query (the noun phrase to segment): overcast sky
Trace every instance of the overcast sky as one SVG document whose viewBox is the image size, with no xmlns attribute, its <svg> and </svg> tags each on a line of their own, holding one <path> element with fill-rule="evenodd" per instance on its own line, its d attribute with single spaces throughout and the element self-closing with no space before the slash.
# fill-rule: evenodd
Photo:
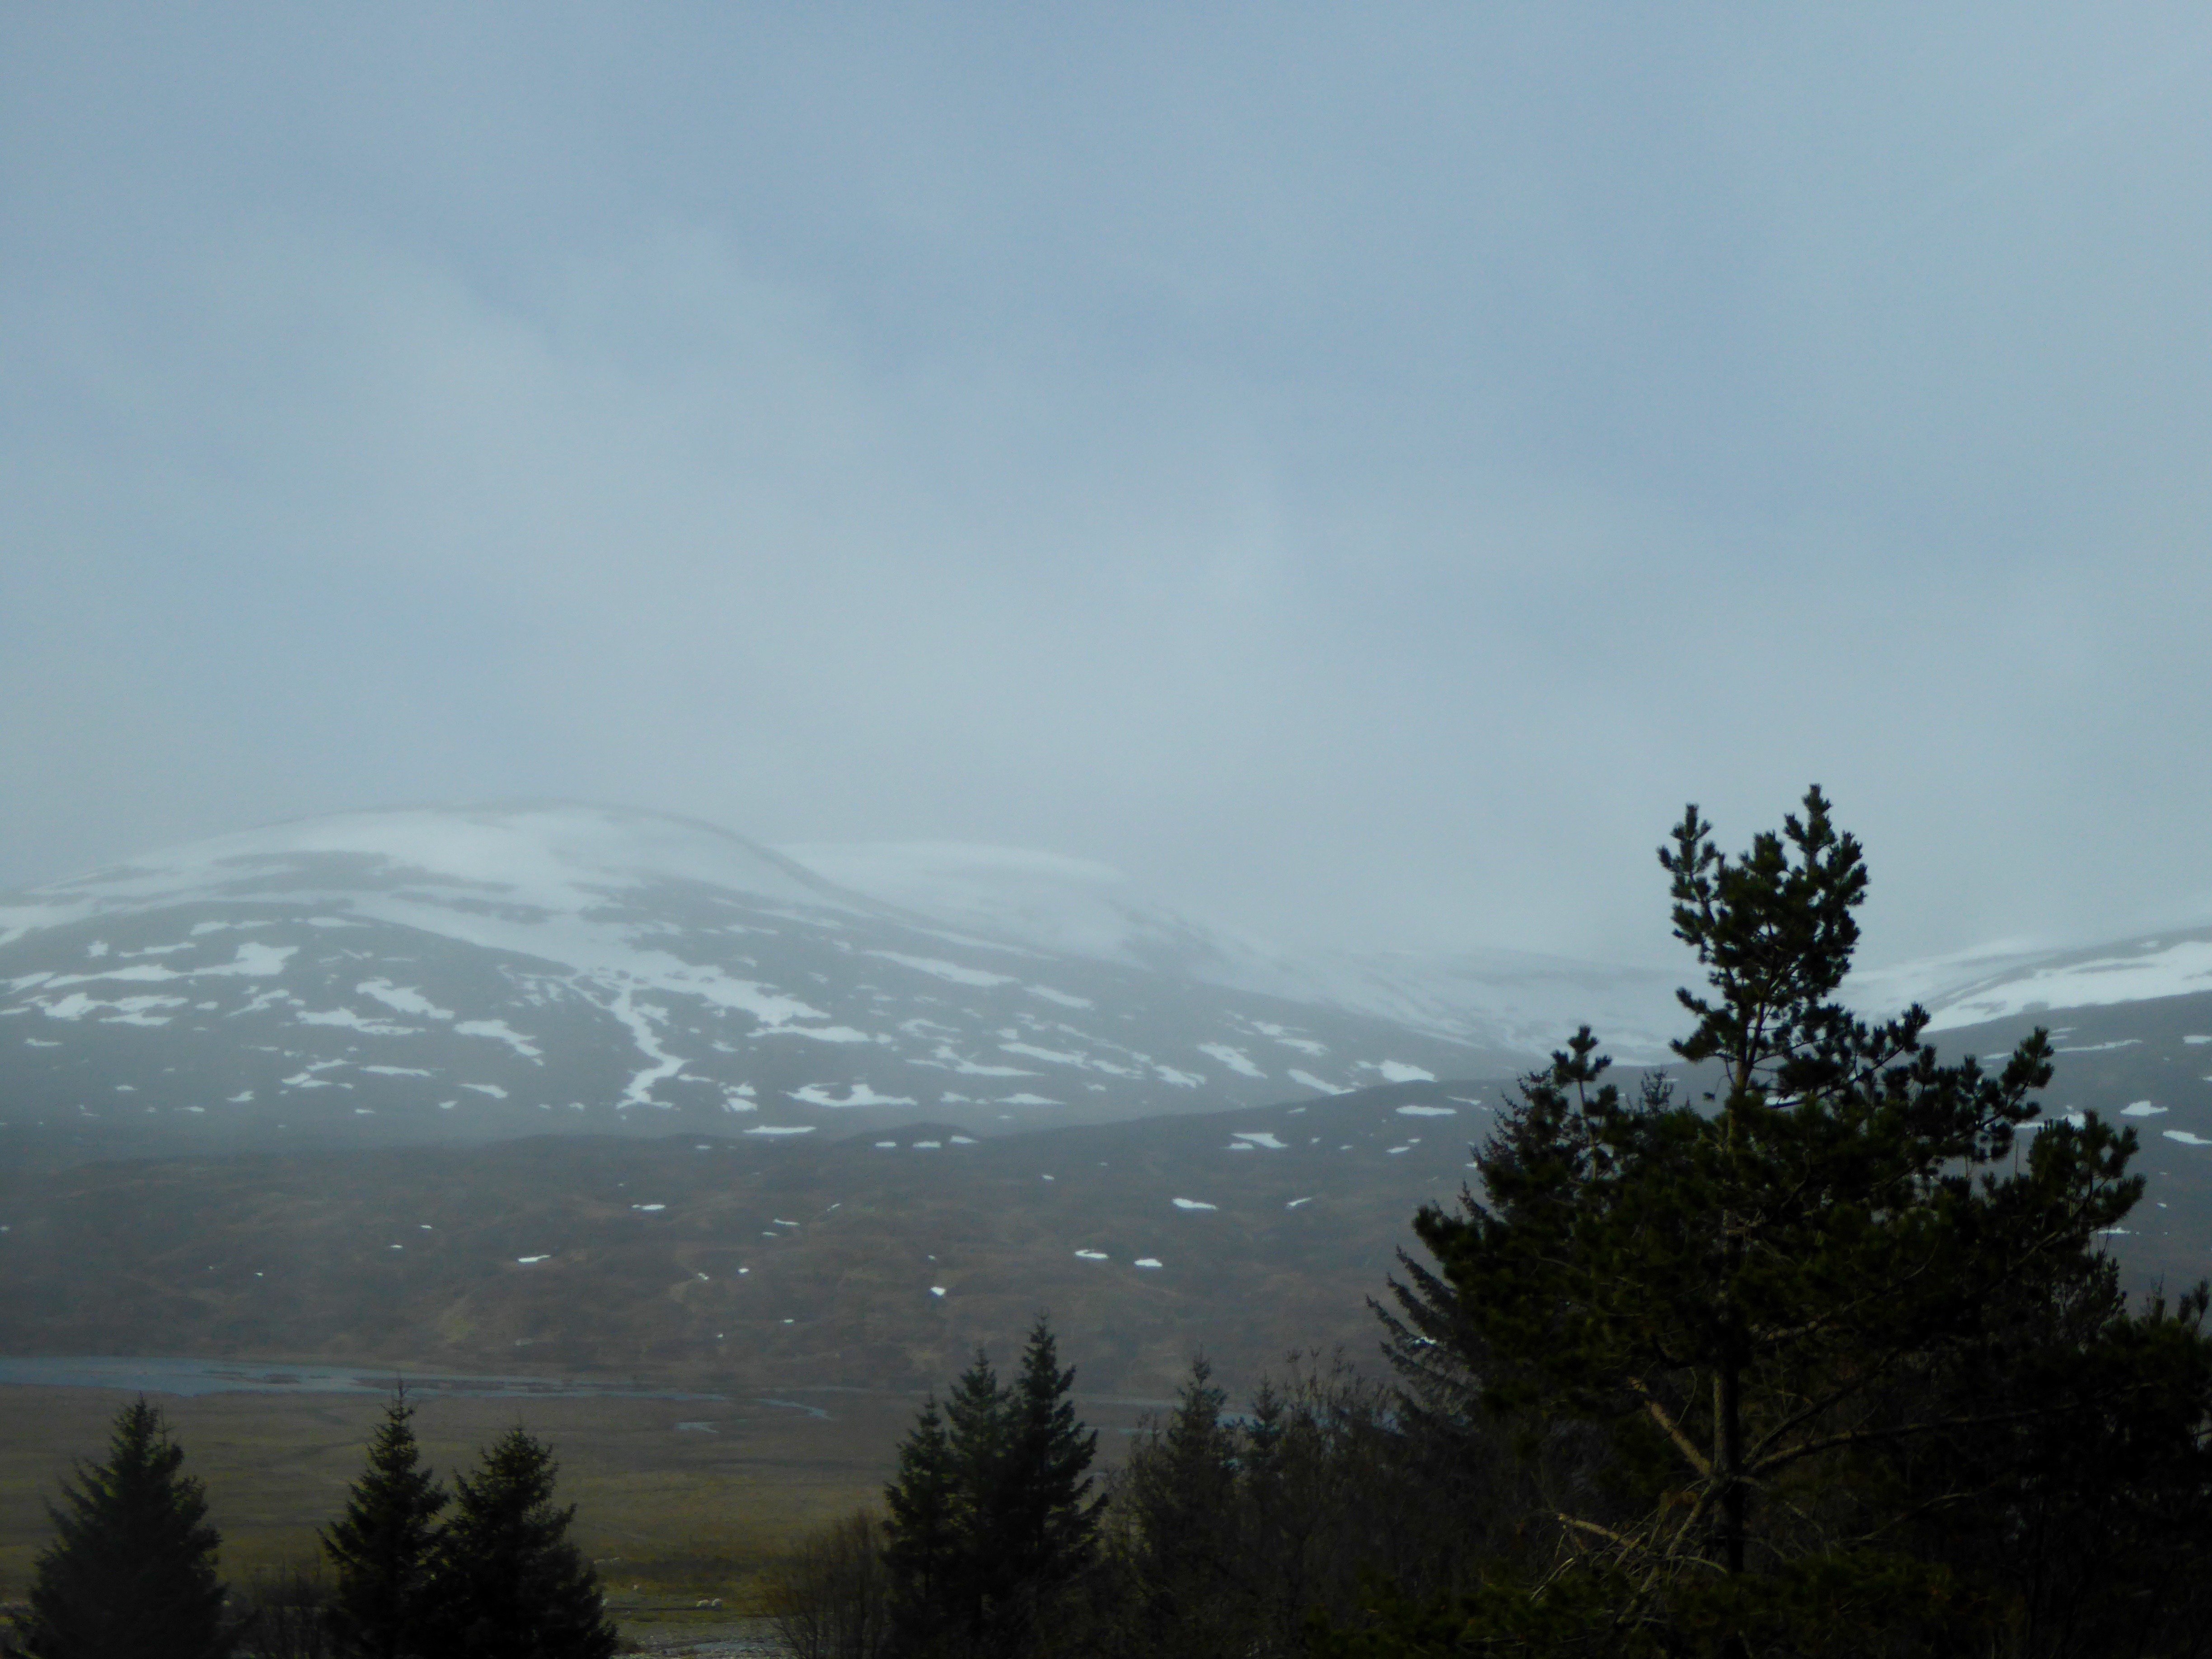
<svg viewBox="0 0 2212 1659">
<path fill-rule="evenodd" d="M 1739 846 L 1820 781 L 1870 848 L 1869 963 L 2015 936 L 2072 939 L 2212 914 L 2212 15 L 2201 8 L 1524 6 L 460 6 L 9 5 L 0 33 L 0 884 L 50 880 L 180 839 L 339 808 L 557 796 L 682 811 L 769 842 L 948 838 L 1044 848 L 1116 864 L 1148 889 L 1261 933 L 1374 945 L 1489 945 L 1666 960 L 1665 894 L 1651 849 L 1691 799 Z"/>
</svg>

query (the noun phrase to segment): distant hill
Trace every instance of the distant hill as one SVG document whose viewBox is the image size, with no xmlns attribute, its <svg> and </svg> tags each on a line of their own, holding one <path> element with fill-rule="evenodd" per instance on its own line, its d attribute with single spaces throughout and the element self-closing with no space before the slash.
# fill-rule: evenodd
<svg viewBox="0 0 2212 1659">
<path fill-rule="evenodd" d="M 0 1157 L 38 1163 L 130 1153 L 464 1142 L 550 1133 L 662 1134 L 680 1127 L 772 1139 L 850 1132 L 922 1115 L 980 1133 L 1327 1095 L 1383 1082 L 1513 1069 L 1523 1058 L 1374 1017 L 976 933 L 836 884 L 784 856 L 714 829 L 653 815 L 557 806 L 371 813 L 279 826 L 179 848 L 0 902 Z"/>
<path fill-rule="evenodd" d="M 0 1175 L 0 1351 L 15 1354 L 177 1355 L 357 1362 L 474 1372 L 641 1376 L 706 1389 L 940 1387 L 980 1341 L 1008 1353 L 1037 1312 L 1050 1310 L 1087 1391 L 1164 1398 L 1192 1353 L 1203 1349 L 1239 1389 L 1293 1349 L 1334 1346 L 1371 1362 L 1375 1334 L 1365 1298 L 1381 1295 L 1416 1208 L 1478 1180 L 1472 1159 L 1507 1097 L 1495 1082 L 1413 1083 L 1263 1107 L 981 1137 L 929 1119 L 833 1139 L 719 1134 L 541 1137 L 484 1145 L 112 1161 Z M 2212 995 L 2111 1010 L 2066 1030 L 2051 1111 L 2094 1110 L 2139 1129 L 2148 1196 L 2111 1244 L 2133 1286 L 2185 1289 L 2212 1268 Z M 1960 1032 L 1972 1049 L 1997 1054 L 2014 1032 L 1985 1026 Z"/>
</svg>

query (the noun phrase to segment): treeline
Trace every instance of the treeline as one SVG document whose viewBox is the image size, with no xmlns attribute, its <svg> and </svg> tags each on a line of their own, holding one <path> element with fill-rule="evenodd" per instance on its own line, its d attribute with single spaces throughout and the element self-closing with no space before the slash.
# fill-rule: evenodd
<svg viewBox="0 0 2212 1659">
<path fill-rule="evenodd" d="M 1676 1053 L 1718 1082 L 1692 1100 L 1656 1074 L 1625 1097 L 1586 1028 L 1524 1085 L 1480 1157 L 1481 1187 L 1413 1219 L 1428 1261 L 1408 1256 L 1380 1305 L 1383 1377 L 1310 1364 L 1264 1389 L 1236 1416 L 1200 1364 L 1172 1411 L 1103 1484 L 1041 1325 L 1011 1386 L 978 1361 L 909 1436 L 881 1520 L 858 1516 L 798 1553 L 777 1590 L 786 1632 L 804 1659 L 1027 1659 L 1028 1656 L 1376 1659 L 1474 1655 L 1831 1659 L 1933 1655 L 2077 1659 L 2212 1653 L 2212 1359 L 2205 1288 L 2130 1303 L 2105 1246 L 2142 1196 L 2134 1133 L 2087 1114 L 2044 1118 L 2034 1097 L 2052 1078 L 2052 1048 L 2039 1030 L 1993 1071 L 1937 1057 L 1923 1010 L 1870 1022 L 1839 1003 L 1868 878 L 1817 788 L 1779 830 L 1727 857 L 1692 807 L 1662 851 L 1675 931 L 1705 971 Z"/>
<path fill-rule="evenodd" d="M 0 1648 L 28 1659 L 609 1659 L 617 1644 L 592 1570 L 568 1537 L 574 1508 L 554 1504 L 556 1468 L 548 1448 L 518 1427 L 484 1449 L 473 1473 L 457 1477 L 450 1495 L 422 1463 L 412 1429 L 412 1408 L 402 1389 L 389 1405 L 343 1515 L 320 1534 L 331 1576 L 327 1583 L 289 1573 L 240 1605 L 217 1574 L 218 1533 L 208 1524 L 202 1483 L 180 1473 L 183 1459 L 158 1410 L 141 1399 L 118 1413 L 105 1462 L 81 1462 L 50 1512 L 56 1537 L 38 1559 L 26 1612 Z"/>
</svg>

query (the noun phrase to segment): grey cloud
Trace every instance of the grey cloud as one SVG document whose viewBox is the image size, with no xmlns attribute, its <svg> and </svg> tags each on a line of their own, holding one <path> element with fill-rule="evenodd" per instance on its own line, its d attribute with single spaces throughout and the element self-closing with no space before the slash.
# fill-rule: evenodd
<svg viewBox="0 0 2212 1659">
<path fill-rule="evenodd" d="M 2134 925 L 2205 902 L 2205 513 L 2206 28 L 2196 14 L 1865 10 L 1828 21 L 1678 13 L 1129 9 L 1054 21 L 1023 10 L 575 9 L 526 29 L 491 9 L 19 13 L 0 26 L 0 208 L 20 233 L 0 283 L 0 881 L 42 880 L 172 839 L 295 813 L 398 801 L 568 795 L 693 812 L 768 841 L 942 837 L 1030 844 L 1106 860 L 1190 906 L 1263 933 L 1664 957 L 1653 844 L 1692 796 L 1740 841 L 1820 778 L 1875 852 L 1874 956 Z"/>
</svg>

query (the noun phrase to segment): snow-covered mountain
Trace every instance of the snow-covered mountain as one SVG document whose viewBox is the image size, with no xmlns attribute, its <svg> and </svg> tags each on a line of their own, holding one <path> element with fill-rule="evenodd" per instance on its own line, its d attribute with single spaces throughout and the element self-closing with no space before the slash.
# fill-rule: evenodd
<svg viewBox="0 0 2212 1659">
<path fill-rule="evenodd" d="M 0 901 L 0 1120 L 12 1132 L 105 1148 L 311 1139 L 477 1139 L 554 1128 L 658 1132 L 706 1123 L 766 1137 L 850 1130 L 920 1115 L 983 1131 L 1268 1103 L 1427 1076 L 1498 1075 L 1519 1058 L 1376 1018 L 979 932 L 848 888 L 793 860 L 714 828 L 655 815 L 561 805 L 378 812 L 310 820 L 204 842 Z"/>
</svg>

